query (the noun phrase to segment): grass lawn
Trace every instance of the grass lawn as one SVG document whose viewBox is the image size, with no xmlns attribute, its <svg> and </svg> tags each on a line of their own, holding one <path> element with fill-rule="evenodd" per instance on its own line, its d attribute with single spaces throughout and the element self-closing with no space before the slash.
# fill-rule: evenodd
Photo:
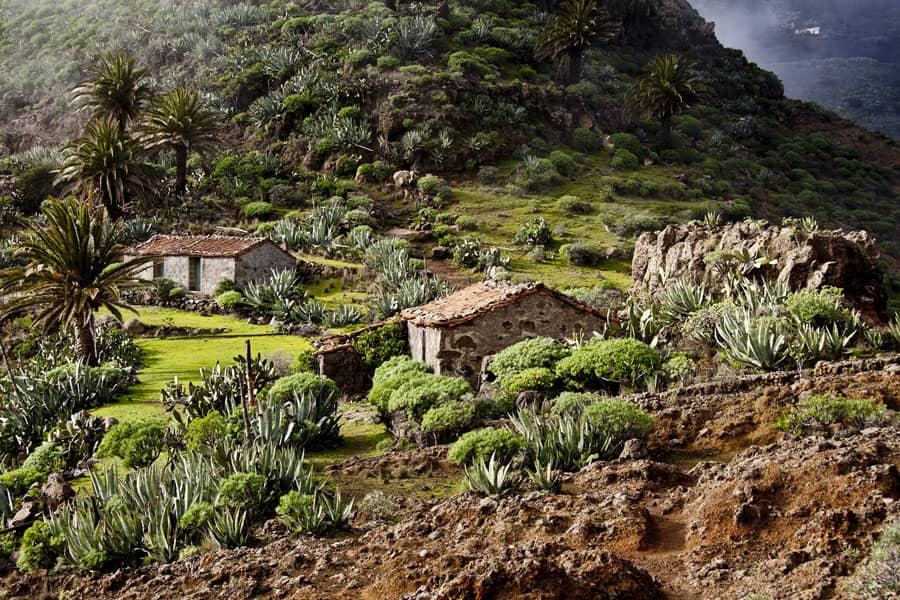
<svg viewBox="0 0 900 600">
<path fill-rule="evenodd" d="M 159 401 L 159 393 L 163 386 L 177 376 L 181 382 L 198 381 L 200 367 L 213 367 L 217 361 L 223 364 L 232 364 L 234 356 L 245 353 L 245 340 L 250 339 L 253 354 L 260 353 L 265 356 L 279 350 L 290 355 L 312 347 L 308 340 L 295 336 L 275 334 L 271 327 L 249 324 L 238 318 L 217 315 L 209 316 L 169 309 L 140 307 L 138 316 L 144 324 L 155 325 L 170 324 L 180 327 L 199 329 L 228 328 L 228 333 L 195 337 L 138 338 L 137 343 L 144 350 L 146 366 L 137 373 L 139 383 L 130 387 L 120 401 L 94 410 L 94 414 L 114 417 L 120 420 L 164 416 L 165 412 Z"/>
</svg>

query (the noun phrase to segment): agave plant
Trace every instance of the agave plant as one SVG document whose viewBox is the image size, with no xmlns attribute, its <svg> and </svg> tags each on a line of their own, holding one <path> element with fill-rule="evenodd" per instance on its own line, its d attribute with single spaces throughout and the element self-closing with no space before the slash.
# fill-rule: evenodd
<svg viewBox="0 0 900 600">
<path fill-rule="evenodd" d="M 559 490 L 561 483 L 559 472 L 555 470 L 554 466 L 551 462 L 543 463 L 538 459 L 535 459 L 533 470 L 527 470 L 528 477 L 539 489 L 554 492 Z"/>
<path fill-rule="evenodd" d="M 247 512 L 239 508 L 220 507 L 208 524 L 210 540 L 220 548 L 231 548 L 246 545 L 249 538 L 249 532 Z"/>
<path fill-rule="evenodd" d="M 334 310 L 325 314 L 325 323 L 328 327 L 335 328 L 344 327 L 353 323 L 357 323 L 361 320 L 362 316 L 359 310 L 354 306 L 346 304 L 341 304 Z"/>
<path fill-rule="evenodd" d="M 894 317 L 888 324 L 886 332 L 892 338 L 895 345 L 896 346 L 900 347 L 900 315 Z"/>
<path fill-rule="evenodd" d="M 705 286 L 701 284 L 696 284 L 685 279 L 679 279 L 667 284 L 660 299 L 661 311 L 661 317 L 668 324 L 678 323 L 686 317 L 702 308 L 707 300 L 707 292 Z"/>
<path fill-rule="evenodd" d="M 727 358 L 741 364 L 765 371 L 774 370 L 784 363 L 788 358 L 786 337 L 782 334 L 772 331 L 770 327 L 753 320 L 749 314 L 740 315 L 730 314 L 725 314 L 722 322 L 716 330 L 716 339 L 724 354 Z"/>
<path fill-rule="evenodd" d="M 401 19 L 392 30 L 391 39 L 394 51 L 401 60 L 406 60 L 428 55 L 432 45 L 441 31 L 434 18 L 422 15 L 417 15 L 413 17 Z"/>
<path fill-rule="evenodd" d="M 807 323 L 799 324 L 797 332 L 797 344 L 793 349 L 799 361 L 836 360 L 846 354 L 853 339 L 857 333 L 856 329 L 845 329 L 835 323 L 828 327 L 817 327 Z"/>
<path fill-rule="evenodd" d="M 282 244 L 289 250 L 297 250 L 306 244 L 306 232 L 304 227 L 299 223 L 292 219 L 281 219 L 275 223 L 269 235 L 270 239 L 277 243 Z"/>
<path fill-rule="evenodd" d="M 342 496 L 339 488 L 330 499 L 324 494 L 320 495 L 327 521 L 334 527 L 341 528 L 346 527 L 353 512 L 354 503 L 354 499 L 350 498 L 349 501 Z"/>
<path fill-rule="evenodd" d="M 0 483 L 0 527 L 5 528 L 8 521 L 14 514 L 14 500 L 11 493 Z"/>
<path fill-rule="evenodd" d="M 493 453 L 486 464 L 483 458 L 479 458 L 472 466 L 465 469 L 467 486 L 470 490 L 486 495 L 502 495 L 508 493 L 511 489 L 513 482 L 511 477 L 509 477 L 511 466 L 499 463 Z"/>
</svg>

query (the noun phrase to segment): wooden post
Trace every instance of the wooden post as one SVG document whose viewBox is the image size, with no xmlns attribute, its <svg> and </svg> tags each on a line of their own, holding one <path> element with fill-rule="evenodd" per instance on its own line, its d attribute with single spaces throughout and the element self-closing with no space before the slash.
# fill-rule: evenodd
<svg viewBox="0 0 900 600">
<path fill-rule="evenodd" d="M 251 342 L 248 338 L 246 341 L 246 376 L 247 392 L 246 396 L 242 397 L 242 410 L 245 428 L 245 440 L 249 441 L 250 429 L 250 425 L 248 409 L 248 405 L 255 405 L 253 382 L 251 363 L 252 356 L 251 349 Z"/>
<path fill-rule="evenodd" d="M 2 356 L 10 383 L 13 392 L 20 404 L 23 404 L 23 400 L 12 370 L 5 348 L 5 344 L 0 339 L 0 354 Z"/>
</svg>

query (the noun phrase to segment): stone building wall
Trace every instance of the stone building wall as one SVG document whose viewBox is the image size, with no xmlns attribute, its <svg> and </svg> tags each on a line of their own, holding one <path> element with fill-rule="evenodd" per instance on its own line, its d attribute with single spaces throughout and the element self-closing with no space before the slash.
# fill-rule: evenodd
<svg viewBox="0 0 900 600">
<path fill-rule="evenodd" d="M 334 348 L 317 355 L 319 370 L 319 374 L 330 378 L 336 383 L 344 400 L 351 400 L 365 394 L 369 389 L 371 382 L 368 372 L 356 351 L 351 346 L 347 345 Z"/>
<path fill-rule="evenodd" d="M 278 270 L 296 267 L 296 259 L 273 244 L 265 243 L 250 250 L 238 258 L 234 275 L 234 281 L 239 285 L 252 280 L 258 280 L 267 278 L 273 270 Z"/>
<path fill-rule="evenodd" d="M 408 322 L 408 332 L 412 357 L 430 365 L 436 374 L 465 376 L 474 385 L 478 385 L 483 359 L 523 339 L 540 336 L 561 340 L 582 332 L 588 336 L 594 331 L 603 331 L 607 322 L 601 317 L 577 308 L 551 295 L 537 293 L 525 296 L 513 303 L 483 314 L 468 322 L 451 327 L 424 327 Z"/>
</svg>

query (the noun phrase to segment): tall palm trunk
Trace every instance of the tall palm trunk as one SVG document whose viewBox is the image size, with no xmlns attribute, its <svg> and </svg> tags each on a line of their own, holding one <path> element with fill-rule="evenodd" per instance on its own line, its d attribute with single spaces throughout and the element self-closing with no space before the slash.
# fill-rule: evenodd
<svg viewBox="0 0 900 600">
<path fill-rule="evenodd" d="M 667 149 L 671 147 L 672 143 L 672 113 L 667 113 L 662 115 L 660 119 L 661 125 L 658 136 L 658 142 L 661 149 Z"/>
<path fill-rule="evenodd" d="M 565 81 L 566 85 L 575 84 L 580 80 L 581 76 L 583 57 L 583 49 L 579 48 L 573 48 L 566 53 L 565 66 L 564 64 L 565 76 Z"/>
<path fill-rule="evenodd" d="M 98 359 L 96 345 L 96 341 L 94 333 L 93 322 L 89 323 L 74 323 L 73 328 L 76 357 L 78 361 L 88 366 L 98 366 Z"/>
<path fill-rule="evenodd" d="M 176 174 L 175 187 L 176 195 L 182 195 L 186 189 L 187 179 L 186 172 L 187 154 L 187 150 L 186 146 L 180 144 L 175 146 L 175 152 Z"/>
</svg>

